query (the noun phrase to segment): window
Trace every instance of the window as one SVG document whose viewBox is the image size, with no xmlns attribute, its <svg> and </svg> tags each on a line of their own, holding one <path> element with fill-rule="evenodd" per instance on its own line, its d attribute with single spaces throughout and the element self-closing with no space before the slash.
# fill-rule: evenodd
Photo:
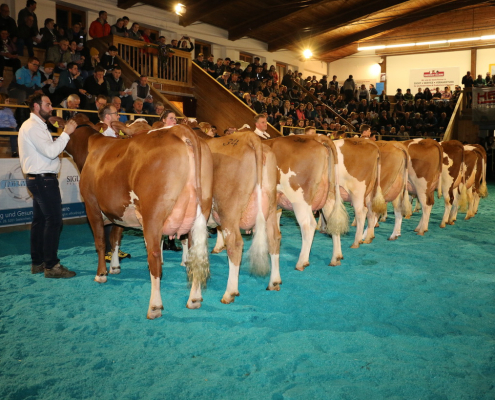
<svg viewBox="0 0 495 400">
<path fill-rule="evenodd" d="M 244 61 L 250 63 L 250 64 L 253 63 L 253 56 L 245 53 L 240 53 L 239 55 L 239 59 L 240 61 Z"/>
<path fill-rule="evenodd" d="M 196 40 L 195 43 L 195 48 L 194 50 L 195 58 L 199 57 L 198 56 L 198 54 L 202 53 L 204 55 L 205 59 L 211 54 L 211 44 L 203 42 Z"/>
<path fill-rule="evenodd" d="M 280 83 L 287 72 L 287 66 L 286 64 L 282 64 L 277 62 L 276 65 L 276 70 L 278 74 L 279 78 L 279 81 Z"/>
<path fill-rule="evenodd" d="M 86 24 L 86 12 L 84 11 L 56 4 L 56 24 L 61 27 L 65 29 L 71 28 L 75 23 L 80 23 L 83 28 Z"/>
</svg>

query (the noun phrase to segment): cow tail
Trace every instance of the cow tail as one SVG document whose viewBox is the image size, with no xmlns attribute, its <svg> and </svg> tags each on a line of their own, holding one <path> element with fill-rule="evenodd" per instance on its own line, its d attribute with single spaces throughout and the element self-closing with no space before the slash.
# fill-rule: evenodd
<svg viewBox="0 0 495 400">
<path fill-rule="evenodd" d="M 330 185 L 334 185 L 335 193 L 335 203 L 326 225 L 326 233 L 330 235 L 345 235 L 349 230 L 349 216 L 341 198 L 339 177 L 338 158 L 337 151 L 332 141 L 330 141 L 329 150 L 329 179 Z"/>
<path fill-rule="evenodd" d="M 462 213 L 466 213 L 468 209 L 468 204 L 469 200 L 468 199 L 466 182 L 465 177 L 466 168 L 465 161 L 465 153 L 463 145 L 462 147 L 462 153 L 461 172 L 461 176 L 462 182 L 460 185 L 460 189 L 459 208 Z"/>
<path fill-rule="evenodd" d="M 253 137 L 252 144 L 255 154 L 257 182 L 255 186 L 257 201 L 257 212 L 253 238 L 248 254 L 251 274 L 257 276 L 266 276 L 269 274 L 270 270 L 268 243 L 268 237 L 266 227 L 266 222 L 262 207 L 262 187 L 263 165 L 263 153 L 261 139 L 257 137 Z"/>
<path fill-rule="evenodd" d="M 403 196 L 401 206 L 401 211 L 403 216 L 408 219 L 412 214 L 412 206 L 409 195 L 407 187 L 408 181 L 408 169 L 410 161 L 409 155 L 407 149 L 402 149 L 404 153 L 405 159 L 404 178 L 403 176 L 404 181 Z"/>
<path fill-rule="evenodd" d="M 202 208 L 201 170 L 201 143 L 195 134 L 187 135 L 193 150 L 194 158 L 194 163 L 196 182 L 196 191 L 197 207 L 195 219 L 191 232 L 192 236 L 192 245 L 189 250 L 186 265 L 186 269 L 189 283 L 198 282 L 202 287 L 206 287 L 206 283 L 210 276 L 208 248 L 208 233 L 206 220 Z"/>
<path fill-rule="evenodd" d="M 486 161 L 487 161 L 484 155 L 482 153 L 482 183 L 479 190 L 479 194 L 481 198 L 484 198 L 488 196 L 488 192 L 486 182 Z"/>
<path fill-rule="evenodd" d="M 440 199 L 442 198 L 442 172 L 440 172 L 439 178 L 437 186 L 437 198 Z"/>
<path fill-rule="evenodd" d="M 381 168 L 381 154 L 378 148 L 377 149 L 378 153 L 377 158 L 377 170 L 375 186 L 375 194 L 372 201 L 372 211 L 378 215 L 386 213 L 387 208 L 380 184 Z"/>
</svg>

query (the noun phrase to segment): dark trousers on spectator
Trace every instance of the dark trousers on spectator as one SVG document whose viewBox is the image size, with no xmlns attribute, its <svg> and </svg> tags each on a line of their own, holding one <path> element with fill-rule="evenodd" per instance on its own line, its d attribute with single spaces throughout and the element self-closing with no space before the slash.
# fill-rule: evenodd
<svg viewBox="0 0 495 400">
<path fill-rule="evenodd" d="M 12 69 L 14 75 L 17 70 L 21 67 L 21 61 L 18 59 L 5 59 L 4 57 L 0 57 L 0 77 L 3 77 L 4 71 L 5 66 L 10 66 Z"/>
<path fill-rule="evenodd" d="M 60 233 L 62 226 L 62 218 L 61 195 L 57 176 L 55 175 L 48 177 L 43 177 L 40 175 L 30 176 L 29 174 L 26 178 L 27 187 L 33 197 L 33 218 L 31 230 L 31 256 L 33 264 L 38 265 L 45 262 L 45 268 L 51 268 L 56 265 L 60 261 L 57 255 L 58 251 Z"/>
<path fill-rule="evenodd" d="M 354 94 L 353 90 L 349 90 L 344 90 L 344 94 L 346 103 L 348 103 L 353 99 L 354 95 Z"/>
<path fill-rule="evenodd" d="M 33 47 L 34 49 L 34 47 L 32 39 L 26 39 L 18 38 L 18 39 L 16 44 L 18 53 L 20 56 L 24 56 L 24 47 L 26 47 L 28 51 L 28 56 L 33 58 L 34 54 Z"/>
</svg>

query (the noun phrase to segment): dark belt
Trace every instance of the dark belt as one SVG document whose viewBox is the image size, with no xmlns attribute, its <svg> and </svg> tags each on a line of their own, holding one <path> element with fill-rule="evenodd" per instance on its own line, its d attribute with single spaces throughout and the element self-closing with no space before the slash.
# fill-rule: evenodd
<svg viewBox="0 0 495 400">
<path fill-rule="evenodd" d="M 43 173 L 39 174 L 27 174 L 28 177 L 34 177 L 34 178 L 39 176 L 40 177 L 57 177 L 57 174 L 53 173 Z"/>
</svg>

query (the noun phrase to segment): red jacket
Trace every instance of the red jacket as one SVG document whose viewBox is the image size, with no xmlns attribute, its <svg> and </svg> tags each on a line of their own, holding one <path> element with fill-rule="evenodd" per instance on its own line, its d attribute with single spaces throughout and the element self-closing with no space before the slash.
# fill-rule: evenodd
<svg viewBox="0 0 495 400">
<path fill-rule="evenodd" d="M 104 25 L 102 25 L 98 18 L 97 20 L 93 21 L 90 26 L 89 33 L 92 38 L 99 38 L 104 37 L 110 35 L 111 28 L 109 24 L 105 21 Z"/>
</svg>

